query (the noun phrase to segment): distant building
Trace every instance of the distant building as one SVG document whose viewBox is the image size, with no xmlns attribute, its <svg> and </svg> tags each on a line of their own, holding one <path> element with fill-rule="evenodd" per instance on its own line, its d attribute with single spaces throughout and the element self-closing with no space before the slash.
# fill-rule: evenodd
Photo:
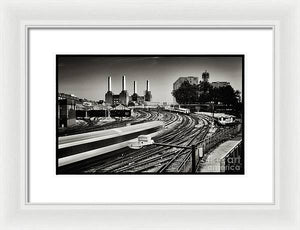
<svg viewBox="0 0 300 230">
<path fill-rule="evenodd" d="M 62 99 L 62 98 L 58 100 L 58 127 L 68 127 L 72 125 L 76 124 L 76 101 L 73 99 Z"/>
<path fill-rule="evenodd" d="M 129 99 L 129 97 L 128 92 L 123 90 L 119 95 L 119 103 L 124 105 L 128 105 Z"/>
<path fill-rule="evenodd" d="M 86 108 L 87 107 L 83 106 L 83 104 L 79 103 L 77 103 L 75 108 L 76 112 L 78 110 L 86 110 Z"/>
<path fill-rule="evenodd" d="M 157 108 L 163 104 L 160 102 L 151 102 L 145 101 L 144 104 L 145 108 L 149 108 L 149 109 L 153 108 Z"/>
<path fill-rule="evenodd" d="M 108 91 L 105 95 L 105 103 L 109 104 L 113 104 L 114 103 L 113 100 L 114 95 L 113 94 L 111 91 Z"/>
<path fill-rule="evenodd" d="M 128 107 L 121 104 L 118 105 L 114 108 L 109 111 L 111 117 L 130 117 L 131 115 L 131 110 L 127 108 Z"/>
<path fill-rule="evenodd" d="M 95 110 L 107 110 L 108 106 L 102 104 L 102 105 L 97 104 L 99 105 L 94 105 L 92 109 Z"/>
<path fill-rule="evenodd" d="M 206 69 L 205 72 L 202 73 L 202 79 L 204 82 L 208 82 L 209 80 L 209 74 Z"/>
<path fill-rule="evenodd" d="M 133 94 L 132 95 L 129 99 L 131 101 L 137 102 L 139 96 L 137 96 L 139 95 L 135 93 Z"/>
<path fill-rule="evenodd" d="M 173 90 L 177 90 L 181 86 L 183 82 L 187 81 L 192 85 L 198 85 L 199 82 L 199 78 L 197 77 L 191 76 L 187 76 L 189 77 L 179 77 L 173 84 Z"/>
<path fill-rule="evenodd" d="M 149 86 L 149 81 L 147 80 L 145 95 L 140 97 L 137 93 L 137 85 L 135 81 L 134 82 L 134 92 L 130 97 L 128 92 L 126 89 L 126 77 L 122 75 L 122 91 L 118 94 L 114 94 L 111 89 L 111 77 L 108 77 L 108 90 L 105 95 L 105 103 L 111 105 L 113 105 L 122 104 L 127 106 L 130 101 L 131 101 L 138 104 L 144 103 L 144 101 L 151 101 L 152 97 L 152 95 Z"/>
<path fill-rule="evenodd" d="M 121 104 L 128 105 L 129 99 L 129 95 L 126 89 L 126 77 L 124 76 L 122 76 L 122 90 L 120 94 L 113 94 L 112 90 L 111 89 L 111 77 L 108 77 L 108 90 L 106 94 L 105 95 L 105 103 L 112 105 L 119 104 Z"/>
<path fill-rule="evenodd" d="M 228 86 L 231 84 L 228 82 L 221 82 L 217 81 L 219 82 L 212 82 L 211 84 L 213 88 L 219 88 Z"/>
<path fill-rule="evenodd" d="M 139 104 L 143 104 L 145 101 L 145 97 L 143 96 L 138 96 L 136 102 Z"/>
<path fill-rule="evenodd" d="M 108 103 L 112 105 L 120 104 L 119 95 L 117 94 L 118 95 L 113 95 L 112 99 L 112 103 Z"/>
<path fill-rule="evenodd" d="M 129 100 L 135 103 L 136 104 L 140 104 L 144 103 L 145 99 L 145 96 L 139 96 L 137 93 L 137 84 L 135 80 L 134 83 L 134 91 Z"/>
<path fill-rule="evenodd" d="M 129 109 L 125 106 L 121 104 L 117 106 L 113 109 L 116 110 L 127 110 Z"/>
<path fill-rule="evenodd" d="M 58 93 L 58 101 L 57 105 L 58 105 L 57 111 L 58 127 L 68 127 L 73 125 L 76 124 L 76 110 L 77 104 L 81 104 L 79 98 L 73 94 Z"/>
<path fill-rule="evenodd" d="M 173 84 L 173 91 L 177 90 L 178 89 L 179 89 L 183 82 L 187 81 L 192 85 L 198 85 L 199 81 L 199 78 L 197 77 L 191 76 L 187 76 L 189 77 L 179 77 Z M 173 99 L 173 103 L 176 103 L 176 100 L 174 96 Z"/>
<path fill-rule="evenodd" d="M 68 99 L 73 100 L 76 102 L 78 102 L 80 99 L 76 96 L 73 94 L 59 93 L 58 94 L 58 100 Z"/>
</svg>

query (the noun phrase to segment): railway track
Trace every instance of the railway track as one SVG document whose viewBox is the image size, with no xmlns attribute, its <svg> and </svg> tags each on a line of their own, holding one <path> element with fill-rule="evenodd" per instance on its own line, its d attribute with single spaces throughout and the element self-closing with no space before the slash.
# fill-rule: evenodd
<svg viewBox="0 0 300 230">
<path fill-rule="evenodd" d="M 84 160 L 85 161 L 80 161 L 76 163 L 65 166 L 67 167 L 60 168 L 60 172 L 62 173 L 81 174 L 87 170 L 92 170 L 90 171 L 94 172 L 94 168 L 107 163 L 108 162 L 110 163 L 120 159 L 121 158 L 128 155 L 129 156 L 128 152 L 124 153 L 124 149 L 120 149 L 120 152 L 119 150 L 111 153 L 111 154 L 100 155 L 96 157 Z M 167 128 L 168 127 L 180 124 L 181 118 L 181 117 L 175 114 L 167 113 L 164 112 L 160 113 L 154 111 L 148 112 L 141 111 L 140 113 L 143 117 L 147 116 L 149 118 L 147 119 L 155 120 L 157 119 L 164 122 Z M 167 133 L 172 129 L 168 129 L 164 132 Z M 134 151 L 132 154 L 135 155 Z"/>
<path fill-rule="evenodd" d="M 190 149 L 186 150 L 186 149 L 182 150 L 178 153 L 178 154 L 173 157 L 174 158 L 158 170 L 158 172 L 162 173 L 166 172 L 167 173 L 176 172 L 180 172 L 186 162 L 190 160 L 192 152 Z M 198 134 L 192 137 L 190 141 L 188 141 L 188 145 L 196 144 L 197 143 L 204 139 L 208 131 L 208 127 L 204 126 L 203 127 L 199 132 Z"/>
<path fill-rule="evenodd" d="M 151 145 L 152 146 L 147 146 L 140 150 L 133 150 L 129 149 L 120 156 L 106 159 L 105 161 L 97 162 L 82 169 L 86 173 L 128 173 L 151 172 L 160 172 L 162 173 L 177 172 L 176 165 L 179 165 L 180 160 L 186 156 L 191 151 L 185 150 L 178 150 L 178 148 L 170 147 L 166 147 Z M 191 144 L 204 138 L 210 120 L 194 116 L 182 115 L 171 113 L 165 113 L 162 115 L 157 112 L 152 112 L 151 115 L 148 115 L 148 119 L 156 119 L 160 118 L 165 121 L 166 126 L 170 126 L 173 125 L 172 129 L 168 130 L 153 139 L 157 143 L 165 143 L 186 146 Z M 202 127 L 199 129 L 194 126 L 198 124 L 202 124 Z"/>
<path fill-rule="evenodd" d="M 146 146 L 146 147 L 140 150 L 132 150 L 130 149 L 126 151 L 120 156 L 116 158 L 112 159 L 113 158 L 105 160 L 99 167 L 99 163 L 95 163 L 92 167 L 95 167 L 87 172 L 100 172 L 105 171 L 103 172 L 111 171 L 114 169 L 123 165 L 132 164 L 133 160 L 131 159 L 136 159 L 138 156 L 140 160 L 142 157 L 146 158 L 154 152 L 158 152 L 162 150 L 163 149 L 162 147 L 152 146 Z M 177 122 L 177 119 L 180 119 L 178 115 L 169 115 L 168 118 L 171 117 L 173 118 L 173 122 Z M 161 139 L 166 135 L 162 135 L 155 138 L 153 139 L 157 142 L 162 140 Z M 169 130 L 165 132 L 167 136 L 171 135 L 169 133 L 173 130 Z M 180 125 L 184 125 L 185 123 L 184 124 L 180 124 Z M 176 119 L 174 119 L 175 116 Z M 170 125 L 170 123 L 167 124 Z"/>
<path fill-rule="evenodd" d="M 158 117 L 158 113 L 154 111 L 147 112 L 142 110 L 138 110 L 137 112 L 137 116 L 133 118 L 127 118 L 126 120 L 118 121 L 114 120 L 110 121 L 99 120 L 101 119 L 96 117 L 90 117 L 92 118 L 86 120 L 82 120 L 82 123 L 69 127 L 65 130 L 59 130 L 59 136 L 65 136 L 78 134 L 96 131 L 105 130 L 115 128 L 123 127 L 129 124 L 137 124 L 148 121 L 153 121 L 158 120 L 157 117 Z"/>
</svg>

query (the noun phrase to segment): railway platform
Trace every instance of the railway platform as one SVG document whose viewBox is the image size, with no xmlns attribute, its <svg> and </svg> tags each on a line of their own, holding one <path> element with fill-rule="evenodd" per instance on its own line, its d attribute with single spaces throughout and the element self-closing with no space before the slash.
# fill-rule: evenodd
<svg viewBox="0 0 300 230">
<path fill-rule="evenodd" d="M 223 143 L 218 146 L 213 150 L 210 152 L 204 163 L 201 163 L 197 170 L 197 172 L 204 173 L 220 173 L 224 172 L 225 163 L 224 161 L 229 154 L 230 154 L 241 145 L 242 137 L 238 136 L 234 138 Z M 240 161 L 240 156 L 239 156 L 235 154 L 234 157 L 235 160 L 239 159 Z"/>
</svg>

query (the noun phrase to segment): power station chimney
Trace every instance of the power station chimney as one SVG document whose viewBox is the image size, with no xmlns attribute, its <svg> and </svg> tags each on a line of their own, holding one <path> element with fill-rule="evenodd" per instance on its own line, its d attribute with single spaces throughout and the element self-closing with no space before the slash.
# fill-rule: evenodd
<svg viewBox="0 0 300 230">
<path fill-rule="evenodd" d="M 124 76 L 126 75 L 122 76 L 122 91 L 125 91 L 126 89 L 126 76 Z"/>
<path fill-rule="evenodd" d="M 137 92 L 137 85 L 135 80 L 134 82 L 134 94 L 138 93 Z"/>
<path fill-rule="evenodd" d="M 127 105 L 129 101 L 129 97 L 128 93 L 126 89 L 126 77 L 124 76 L 122 76 L 122 90 L 120 94 L 119 95 L 119 102 L 124 105 Z"/>
<path fill-rule="evenodd" d="M 111 77 L 108 77 L 108 91 L 111 91 Z"/>
<path fill-rule="evenodd" d="M 146 101 L 150 102 L 151 101 L 152 95 L 150 89 L 150 83 L 148 79 L 146 82 L 145 100 Z"/>
<path fill-rule="evenodd" d="M 113 94 L 111 90 L 111 77 L 108 77 L 108 90 L 106 94 L 105 95 L 105 102 L 109 104 L 113 105 Z"/>
</svg>

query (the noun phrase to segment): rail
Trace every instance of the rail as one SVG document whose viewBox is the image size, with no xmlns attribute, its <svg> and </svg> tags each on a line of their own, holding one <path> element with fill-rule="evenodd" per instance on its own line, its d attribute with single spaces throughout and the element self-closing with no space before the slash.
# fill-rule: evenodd
<svg viewBox="0 0 300 230">
<path fill-rule="evenodd" d="M 196 145 L 196 148 L 200 150 L 202 152 L 202 156 L 208 152 L 211 149 L 220 143 L 231 138 L 231 136 L 235 135 L 240 132 L 241 127 L 240 125 L 236 125 L 227 129 L 219 131 L 219 132 L 212 136 L 208 137 L 201 141 Z M 192 152 L 189 152 L 178 167 L 177 171 L 180 172 L 189 172 L 191 168 L 192 162 Z M 200 160 L 200 156 L 196 151 L 195 162 L 196 166 Z"/>
<path fill-rule="evenodd" d="M 232 149 L 228 151 L 228 154 L 220 159 L 220 171 L 224 173 L 232 170 L 233 171 L 241 170 L 241 160 L 242 144 L 242 140 L 240 140 Z M 239 167 L 239 169 L 238 169 L 235 167 Z M 234 166 L 235 168 L 233 168 Z M 240 162 L 237 162 L 238 161 Z"/>
</svg>

